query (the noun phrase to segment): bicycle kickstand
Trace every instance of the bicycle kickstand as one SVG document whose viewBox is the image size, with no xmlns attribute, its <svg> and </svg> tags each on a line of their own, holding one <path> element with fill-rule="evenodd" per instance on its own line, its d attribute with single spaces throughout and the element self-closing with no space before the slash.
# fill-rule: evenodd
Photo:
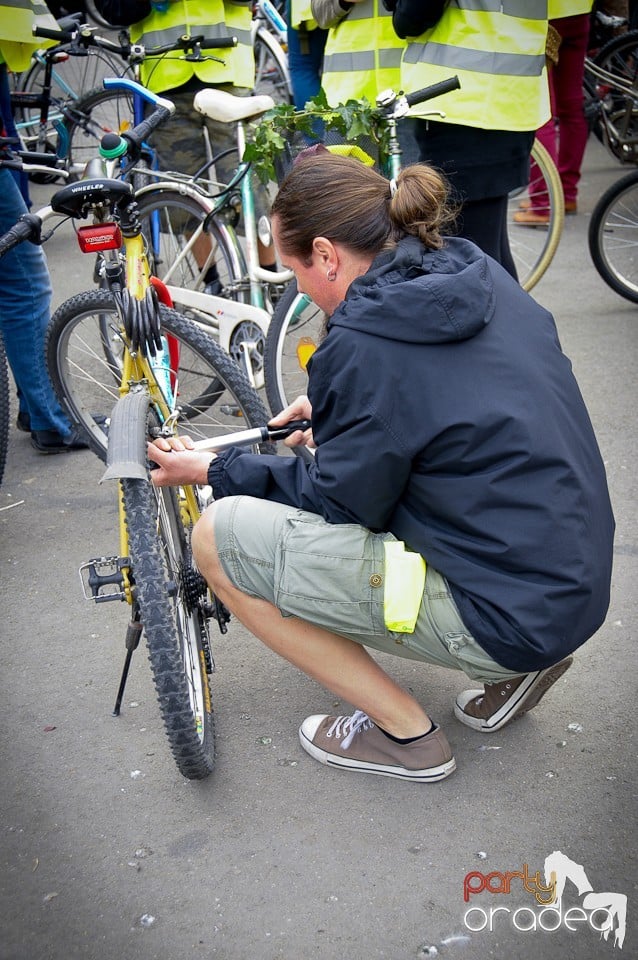
<svg viewBox="0 0 638 960">
<path fill-rule="evenodd" d="M 120 715 L 120 710 L 125 688 L 133 653 L 139 644 L 142 631 L 142 625 L 139 618 L 139 610 L 135 609 L 132 619 L 128 626 L 125 639 L 126 655 L 115 704 L 112 715 L 116 717 Z"/>
</svg>

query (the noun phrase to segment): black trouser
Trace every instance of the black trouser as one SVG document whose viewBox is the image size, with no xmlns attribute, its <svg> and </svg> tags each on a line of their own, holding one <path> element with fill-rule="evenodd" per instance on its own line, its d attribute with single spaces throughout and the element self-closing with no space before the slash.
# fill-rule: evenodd
<svg viewBox="0 0 638 960">
<path fill-rule="evenodd" d="M 455 233 L 472 241 L 486 253 L 496 260 L 517 280 L 518 276 L 509 245 L 507 221 L 508 195 L 501 197 L 497 197 L 465 202 L 457 218 Z"/>
</svg>

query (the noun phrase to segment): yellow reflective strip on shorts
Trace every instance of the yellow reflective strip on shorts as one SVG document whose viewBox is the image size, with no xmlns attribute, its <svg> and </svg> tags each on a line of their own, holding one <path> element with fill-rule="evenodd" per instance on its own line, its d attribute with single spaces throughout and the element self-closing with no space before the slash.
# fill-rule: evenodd
<svg viewBox="0 0 638 960">
<path fill-rule="evenodd" d="M 400 541 L 384 541 L 385 560 L 384 583 L 384 620 L 386 628 L 395 632 L 410 633 L 414 631 L 422 600 L 426 574 L 426 562 L 420 554 L 405 550 L 405 544 Z"/>
</svg>

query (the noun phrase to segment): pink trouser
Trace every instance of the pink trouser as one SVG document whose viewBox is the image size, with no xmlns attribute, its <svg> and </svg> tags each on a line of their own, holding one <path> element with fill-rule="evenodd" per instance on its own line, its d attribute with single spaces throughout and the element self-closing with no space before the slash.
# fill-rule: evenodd
<svg viewBox="0 0 638 960">
<path fill-rule="evenodd" d="M 552 116 L 537 132 L 537 137 L 548 151 L 558 168 L 566 202 L 576 202 L 577 189 L 588 133 L 588 129 L 583 110 L 583 92 L 584 62 L 588 45 L 590 21 L 590 14 L 579 14 L 550 21 L 561 35 L 558 63 L 549 70 L 549 79 Z M 533 162 L 530 177 L 530 193 L 532 207 L 540 211 L 547 201 L 547 194 L 542 195 L 542 181 L 539 177 L 537 166 Z"/>
</svg>

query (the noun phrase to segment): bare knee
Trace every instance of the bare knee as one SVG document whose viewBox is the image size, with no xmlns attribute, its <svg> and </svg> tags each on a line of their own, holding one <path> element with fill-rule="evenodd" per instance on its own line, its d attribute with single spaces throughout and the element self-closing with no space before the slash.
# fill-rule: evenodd
<svg viewBox="0 0 638 960">
<path fill-rule="evenodd" d="M 221 582 L 225 582 L 226 578 L 218 558 L 215 539 L 215 503 L 212 503 L 202 515 L 194 526 L 191 541 L 194 559 L 197 567 L 208 583 L 213 589 Z"/>
</svg>

